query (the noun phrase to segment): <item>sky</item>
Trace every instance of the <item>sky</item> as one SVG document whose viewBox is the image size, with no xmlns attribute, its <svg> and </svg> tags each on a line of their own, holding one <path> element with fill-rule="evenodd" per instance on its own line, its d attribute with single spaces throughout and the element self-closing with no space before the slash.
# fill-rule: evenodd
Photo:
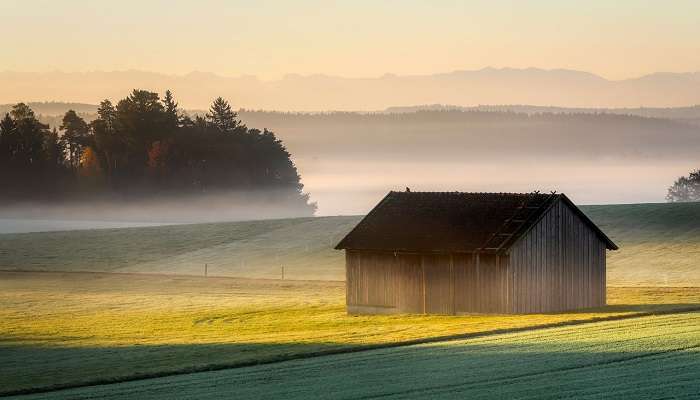
<svg viewBox="0 0 700 400">
<path fill-rule="evenodd" d="M 591 72 L 609 79 L 625 79 L 660 71 L 675 72 L 700 71 L 700 0 L 654 1 L 568 1 L 564 0 L 506 1 L 326 1 L 304 0 L 293 1 L 168 1 L 124 0 L 111 2 L 68 0 L 58 1 L 0 0 L 0 35 L 3 39 L 0 71 L 43 72 L 58 70 L 66 72 L 107 71 L 135 69 L 174 74 L 202 71 L 228 76 L 251 75 L 272 81 L 288 74 L 324 74 L 348 77 L 372 77 L 386 74 L 426 74 L 487 67 L 540 68 L 563 68 Z"/>
</svg>

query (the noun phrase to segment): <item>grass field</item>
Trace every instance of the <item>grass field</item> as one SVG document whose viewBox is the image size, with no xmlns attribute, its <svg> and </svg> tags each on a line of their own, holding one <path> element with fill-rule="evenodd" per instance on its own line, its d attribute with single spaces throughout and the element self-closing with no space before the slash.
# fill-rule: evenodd
<svg viewBox="0 0 700 400">
<path fill-rule="evenodd" d="M 326 217 L 203 224 L 177 225 L 155 227 L 12 234 L 0 235 L 0 269 L 19 270 L 122 272 L 132 272 L 203 275 L 205 263 L 210 275 L 255 278 L 280 278 L 282 265 L 288 278 L 299 279 L 344 280 L 344 258 L 342 252 L 332 250 L 332 246 L 358 221 L 359 217 Z"/>
<path fill-rule="evenodd" d="M 605 398 L 666 399 L 693 399 L 700 393 L 700 313 L 690 313 L 644 317 L 625 320 L 487 336 L 483 337 L 304 359 L 235 369 L 207 372 L 60 391 L 26 398 L 71 399 L 137 398 L 142 399 L 214 399 L 225 398 L 248 399 L 276 398 L 295 399 L 358 398 L 438 398 L 558 399 L 562 398 L 595 399 Z"/>
<path fill-rule="evenodd" d="M 0 235 L 0 269 L 12 270 L 89 271 L 155 273 L 202 275 L 207 264 L 210 275 L 253 278 L 281 278 L 282 266 L 287 279 L 344 280 L 344 258 L 342 252 L 332 250 L 333 245 L 359 221 L 359 216 L 346 217 L 329 217 L 134 228 Z M 700 203 L 650 204 L 587 206 L 581 208 L 621 246 L 621 250 L 608 253 L 608 285 L 617 286 L 700 286 Z"/>
<path fill-rule="evenodd" d="M 597 206 L 587 206 L 583 209 L 593 220 L 621 246 L 621 250 L 608 253 L 608 282 L 613 285 L 628 286 L 632 285 L 653 286 L 661 285 L 678 286 L 700 286 L 700 203 L 677 203 L 673 204 L 640 204 Z"/>
<path fill-rule="evenodd" d="M 38 396 L 52 398 L 134 397 L 139 398 L 254 398 L 373 397 L 478 397 L 534 398 L 571 396 L 601 398 L 614 386 L 618 397 L 686 397 L 698 391 L 700 317 L 695 313 L 648 316 L 642 315 L 694 310 L 700 307 L 700 203 L 587 206 L 583 210 L 621 246 L 621 251 L 608 253 L 608 304 L 605 308 L 568 313 L 535 315 L 407 316 L 352 317 L 345 314 L 343 254 L 331 248 L 361 217 L 332 217 L 19 234 L 0 234 L 0 269 L 18 272 L 0 272 L 0 394 L 77 387 Z M 209 278 L 192 276 L 203 274 L 204 264 L 208 264 Z M 433 340 L 441 342 L 409 346 L 404 344 Z M 269 279 L 281 277 L 283 266 L 286 280 Z"/>
<path fill-rule="evenodd" d="M 250 363 L 277 361 L 291 358 L 434 337 L 479 333 L 588 320 L 641 313 L 700 307 L 700 288 L 611 288 L 607 308 L 572 313 L 536 315 L 410 316 L 382 316 L 356 317 L 345 315 L 343 283 L 205 278 L 128 274 L 46 273 L 6 273 L 0 273 L 0 392 L 86 384 L 219 368 Z"/>
</svg>

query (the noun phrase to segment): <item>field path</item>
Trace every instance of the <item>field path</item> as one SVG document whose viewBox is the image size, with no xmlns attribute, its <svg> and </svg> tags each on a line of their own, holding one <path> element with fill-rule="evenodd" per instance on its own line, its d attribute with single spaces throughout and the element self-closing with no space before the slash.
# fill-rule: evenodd
<svg viewBox="0 0 700 400">
<path fill-rule="evenodd" d="M 19 397 L 25 399 L 97 399 L 128 398 L 151 399 L 225 398 L 248 399 L 271 398 L 364 398 L 558 398 L 565 397 L 588 398 L 616 397 L 653 398 L 691 398 L 700 392 L 700 312 L 691 312 L 648 316 L 502 334 L 492 334 L 475 338 L 409 345 L 279 362 L 270 364 L 72 389 Z"/>
</svg>

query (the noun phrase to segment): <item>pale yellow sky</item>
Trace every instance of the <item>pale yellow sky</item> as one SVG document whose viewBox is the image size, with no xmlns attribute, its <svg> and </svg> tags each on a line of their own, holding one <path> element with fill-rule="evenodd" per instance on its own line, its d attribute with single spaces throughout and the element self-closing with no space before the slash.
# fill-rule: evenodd
<svg viewBox="0 0 700 400">
<path fill-rule="evenodd" d="M 385 73 L 406 74 L 426 74 L 490 66 L 522 68 L 527 67 L 576 69 L 595 73 L 610 79 L 630 78 L 658 71 L 683 72 L 700 70 L 700 0 L 656 1 L 513 1 L 241 1 L 56 1 L 0 0 L 0 35 L 3 39 L 0 70 L 27 71 L 80 71 L 137 69 L 174 74 L 205 71 L 231 76 L 250 74 L 265 79 L 276 79 L 288 73 L 310 74 L 317 73 L 350 77 L 378 76 Z"/>
</svg>

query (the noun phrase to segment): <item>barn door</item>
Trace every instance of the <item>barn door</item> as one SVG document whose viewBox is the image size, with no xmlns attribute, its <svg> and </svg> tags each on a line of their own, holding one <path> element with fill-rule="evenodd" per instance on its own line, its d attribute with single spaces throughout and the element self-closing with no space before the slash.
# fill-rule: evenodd
<svg viewBox="0 0 700 400">
<path fill-rule="evenodd" d="M 423 267 L 425 287 L 425 313 L 432 314 L 454 314 L 454 304 L 453 275 L 451 259 L 449 255 L 425 255 L 423 258 Z"/>
</svg>

